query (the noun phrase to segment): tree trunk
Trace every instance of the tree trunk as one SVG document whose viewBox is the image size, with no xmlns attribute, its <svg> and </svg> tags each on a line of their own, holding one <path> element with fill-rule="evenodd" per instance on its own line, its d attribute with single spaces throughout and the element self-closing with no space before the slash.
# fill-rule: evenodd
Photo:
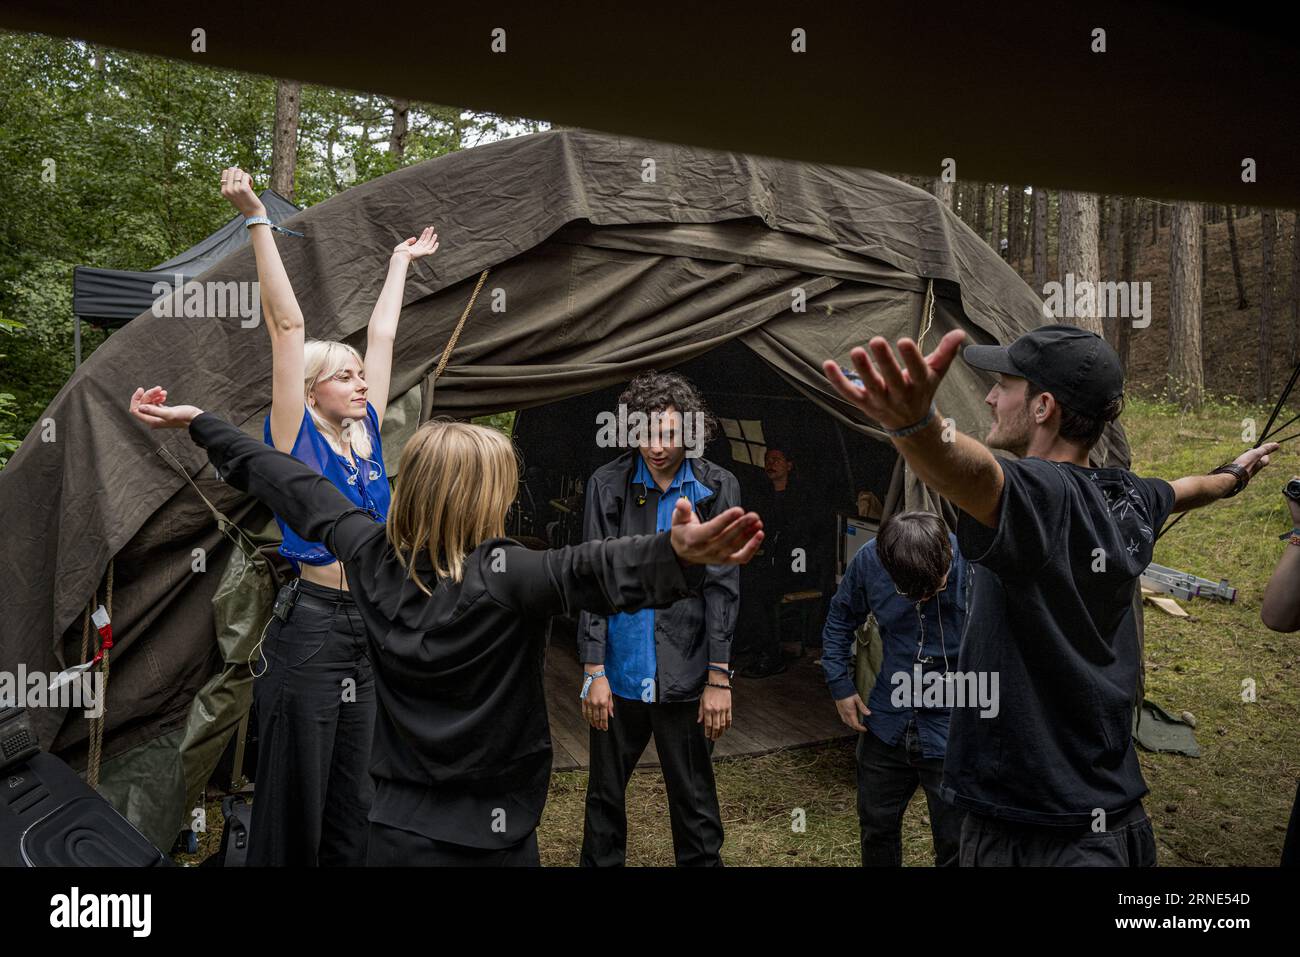
<svg viewBox="0 0 1300 957">
<path fill-rule="evenodd" d="M 1123 237 L 1121 255 L 1120 279 L 1130 282 L 1135 280 L 1136 270 L 1136 259 L 1138 250 L 1140 225 L 1138 221 L 1140 214 L 1136 198 L 1124 198 L 1122 204 L 1122 221 L 1121 225 Z M 1121 323 L 1118 332 L 1118 341 L 1116 348 L 1122 364 L 1126 371 L 1130 358 L 1131 323 Z"/>
<path fill-rule="evenodd" d="M 1017 203 L 1017 186 L 1012 184 L 1007 187 L 1007 211 L 1006 234 L 1008 242 L 1007 253 L 1008 262 L 1014 263 L 1018 257 L 1018 240 L 1019 222 L 1018 217 L 1023 213 Z"/>
<path fill-rule="evenodd" d="M 943 177 L 936 177 L 931 189 L 936 199 L 950 209 L 953 209 L 953 185 L 949 182 L 944 182 Z"/>
<path fill-rule="evenodd" d="M 393 98 L 391 102 L 393 116 L 388 146 L 390 155 L 394 158 L 395 165 L 399 167 L 403 165 L 408 127 L 410 101 L 403 98 Z"/>
<path fill-rule="evenodd" d="M 1107 198 L 1106 207 L 1105 236 L 1105 280 L 1112 282 L 1123 281 L 1122 270 L 1122 198 L 1112 195 Z M 1120 328 L 1130 323 L 1130 317 L 1107 316 L 1102 318 L 1106 339 L 1119 353 L 1120 341 Z"/>
<path fill-rule="evenodd" d="M 1201 338 L 1200 249 L 1201 204 L 1190 202 L 1176 202 L 1171 209 L 1170 244 L 1170 308 L 1168 377 L 1171 395 L 1184 409 L 1200 409 L 1204 388 Z"/>
<path fill-rule="evenodd" d="M 1033 268 L 1035 291 L 1041 296 L 1047 281 L 1047 241 L 1049 208 L 1047 191 L 1041 187 L 1035 186 L 1033 189 L 1034 205 L 1033 260 Z"/>
<path fill-rule="evenodd" d="M 275 111 L 271 177 L 270 186 L 287 199 L 293 200 L 297 157 L 297 137 L 299 121 L 302 82 L 297 80 L 277 79 L 275 87 Z"/>
<path fill-rule="evenodd" d="M 987 199 L 988 185 L 981 183 L 977 190 L 975 201 L 976 205 L 975 212 L 975 223 L 974 228 L 980 238 L 987 242 Z"/>
<path fill-rule="evenodd" d="M 1201 211 L 1200 234 L 1199 243 L 1200 241 L 1201 267 L 1200 287 L 1202 299 L 1204 299 L 1204 293 L 1207 280 L 1208 268 L 1208 241 L 1206 220 L 1208 213 L 1208 207 L 1202 205 Z"/>
<path fill-rule="evenodd" d="M 1230 249 L 1230 254 L 1237 294 L 1237 310 L 1245 310 L 1249 305 L 1245 290 L 1236 231 L 1233 207 L 1228 205 L 1226 218 Z"/>
<path fill-rule="evenodd" d="M 1099 215 L 1097 195 L 1072 191 L 1061 191 L 1059 202 L 1058 267 L 1062 284 L 1072 275 L 1076 290 L 1082 282 L 1092 282 L 1094 291 L 1100 279 L 1099 246 Z M 1073 324 L 1100 335 L 1104 334 L 1095 295 L 1091 302 L 1075 300 Z"/>
<path fill-rule="evenodd" d="M 946 182 L 940 177 L 936 177 L 933 181 L 932 188 L 932 192 L 934 196 L 951 210 L 954 205 L 954 183 L 950 182 Z"/>
<path fill-rule="evenodd" d="M 1150 217 L 1151 231 L 1151 236 L 1149 245 L 1156 245 L 1158 240 L 1158 207 L 1156 201 L 1150 200 L 1148 211 Z"/>
<path fill-rule="evenodd" d="M 1273 290 L 1276 279 L 1275 247 L 1276 239 L 1276 212 L 1271 208 L 1263 208 L 1261 212 L 1262 247 L 1261 303 L 1259 317 L 1259 375 L 1258 400 L 1264 403 L 1271 395 L 1272 325 L 1274 301 Z"/>
<path fill-rule="evenodd" d="M 1291 327 L 1290 362 L 1294 365 L 1300 357 L 1300 212 L 1294 212 L 1292 219 L 1292 253 L 1290 295 L 1290 323 Z"/>
<path fill-rule="evenodd" d="M 1002 210 L 1003 204 L 1003 185 L 995 184 L 992 189 L 992 220 L 990 244 L 996 253 L 1002 256 L 1003 220 Z"/>
</svg>

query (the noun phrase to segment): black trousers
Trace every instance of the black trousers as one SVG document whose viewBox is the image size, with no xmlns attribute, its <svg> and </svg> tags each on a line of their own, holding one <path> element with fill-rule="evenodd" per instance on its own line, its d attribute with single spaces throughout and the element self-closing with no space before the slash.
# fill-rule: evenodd
<svg viewBox="0 0 1300 957">
<path fill-rule="evenodd" d="M 1094 832 L 1089 828 L 1067 829 L 1026 825 L 1003 821 L 972 812 L 967 814 L 961 832 L 960 866 L 1074 866 L 1097 867 L 1147 867 L 1156 865 L 1156 848 L 1152 826 L 1139 803 L 1121 817 L 1115 814 L 1105 830 Z"/>
<path fill-rule="evenodd" d="M 1298 782 L 1296 795 L 1294 800 L 1284 841 L 1283 850 L 1280 866 L 1289 867 L 1300 866 L 1300 782 Z"/>
<path fill-rule="evenodd" d="M 507 866 L 530 867 L 540 866 L 540 858 L 535 830 L 522 840 L 506 848 L 496 849 L 477 848 L 437 840 L 409 831 L 374 822 L 370 824 L 366 861 L 367 866 L 402 866 L 503 867 Z"/>
<path fill-rule="evenodd" d="M 943 762 L 941 758 L 924 758 L 914 722 L 909 725 L 898 745 L 889 746 L 870 731 L 860 733 L 857 748 L 858 806 L 863 867 L 898 867 L 902 865 L 901 836 L 902 819 L 918 784 L 924 788 L 930 816 L 936 866 L 956 866 L 957 862 L 963 811 L 944 801 L 939 793 Z"/>
<path fill-rule="evenodd" d="M 365 627 L 348 593 L 300 580 L 300 595 L 287 623 L 273 618 L 263 645 L 263 671 L 253 684 L 259 741 L 248 859 L 249 866 L 362 866 L 365 862 L 369 810 L 375 793 L 369 765 L 376 712 L 376 700 Z"/>
<path fill-rule="evenodd" d="M 697 722 L 699 701 L 648 704 L 616 696 L 608 731 L 589 729 L 590 767 L 580 865 L 585 866 L 621 866 L 625 864 L 627 827 L 625 797 L 627 784 L 653 733 L 666 785 L 675 858 L 678 866 L 720 866 L 723 832 L 711 757 L 713 743 L 706 738 L 703 725 Z"/>
</svg>

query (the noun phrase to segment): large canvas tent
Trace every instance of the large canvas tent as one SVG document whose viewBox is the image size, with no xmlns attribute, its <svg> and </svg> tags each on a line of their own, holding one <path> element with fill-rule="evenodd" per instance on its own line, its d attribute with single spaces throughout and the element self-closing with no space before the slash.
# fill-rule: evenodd
<svg viewBox="0 0 1300 957">
<path fill-rule="evenodd" d="M 364 349 L 365 329 L 393 245 L 431 222 L 440 231 L 441 251 L 413 267 L 407 284 L 384 432 L 385 452 L 400 483 L 400 448 L 419 418 L 435 413 L 464 417 L 539 408 L 615 387 L 642 370 L 672 368 L 740 351 L 785 391 L 817 407 L 807 426 L 836 421 L 850 442 L 885 445 L 882 434 L 828 390 L 819 365 L 874 336 L 920 336 L 929 348 L 949 329 L 964 328 L 973 342 L 1004 342 L 1045 321 L 1040 301 L 994 251 L 931 195 L 876 172 L 805 164 L 576 131 L 517 138 L 444 156 L 358 186 L 285 221 L 306 236 L 277 238 L 311 337 L 341 339 Z M 146 312 L 117 332 L 77 370 L 0 476 L 5 615 L 0 618 L 0 667 L 58 671 L 78 659 L 87 602 L 104 599 L 111 575 L 114 648 L 105 722 L 103 790 L 158 842 L 170 842 L 247 699 L 257 592 L 235 581 L 246 570 L 199 495 L 167 460 L 182 468 L 218 510 L 253 533 L 267 524 L 267 511 L 215 479 L 201 452 L 181 432 L 148 432 L 125 412 L 133 386 L 164 384 L 175 403 L 197 404 L 260 437 L 272 388 L 267 332 L 232 318 L 165 318 Z M 941 387 L 938 402 L 958 430 L 984 435 L 989 377 L 957 362 Z M 79 713 L 42 709 L 32 715 L 42 744 L 76 764 L 86 760 L 88 726 Z M 232 252 L 199 278 L 206 282 L 254 280 L 252 250 Z M 550 441 L 585 457 L 595 438 L 595 422 L 571 417 Z M 1111 428 L 1096 455 L 1127 463 L 1122 431 Z M 926 490 L 903 475 L 901 501 L 918 505 Z M 439 375 L 439 359 L 457 331 L 455 349 Z"/>
</svg>

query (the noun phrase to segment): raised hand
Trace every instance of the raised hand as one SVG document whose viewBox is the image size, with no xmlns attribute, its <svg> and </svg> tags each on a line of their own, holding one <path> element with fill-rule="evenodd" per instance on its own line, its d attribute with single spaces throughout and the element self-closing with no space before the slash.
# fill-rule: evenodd
<svg viewBox="0 0 1300 957">
<path fill-rule="evenodd" d="M 861 347 L 851 350 L 850 358 L 861 379 L 861 383 L 852 382 L 832 359 L 823 363 L 824 374 L 839 394 L 873 420 L 888 429 L 902 429 L 920 421 L 926 416 L 942 379 L 950 367 L 965 336 L 962 330 L 949 331 L 929 355 L 923 355 L 915 342 L 909 338 L 899 339 L 897 346 L 905 368 L 900 366 L 887 340 L 878 336 L 868 342 L 870 353 Z"/>
<path fill-rule="evenodd" d="M 435 253 L 439 246 L 437 235 L 431 226 L 425 228 L 419 237 L 411 237 L 397 245 L 393 251 L 394 257 L 401 256 L 406 258 L 408 262 L 417 260 Z"/>
<path fill-rule="evenodd" d="M 682 561 L 697 564 L 745 564 L 753 557 L 763 539 L 762 522 L 757 514 L 738 507 L 732 507 L 705 523 L 701 522 L 688 500 L 682 498 L 677 501 L 674 509 L 670 534 L 674 551 Z"/>
<path fill-rule="evenodd" d="M 152 428 L 186 428 L 197 415 L 202 414 L 202 410 L 194 406 L 169 406 L 165 404 L 167 391 L 158 385 L 149 389 L 137 388 L 131 397 L 129 409 L 132 415 Z"/>
<path fill-rule="evenodd" d="M 250 176 L 237 166 L 224 169 L 221 175 L 221 194 L 228 201 L 245 217 L 266 215 L 266 208 L 253 189 Z"/>
</svg>

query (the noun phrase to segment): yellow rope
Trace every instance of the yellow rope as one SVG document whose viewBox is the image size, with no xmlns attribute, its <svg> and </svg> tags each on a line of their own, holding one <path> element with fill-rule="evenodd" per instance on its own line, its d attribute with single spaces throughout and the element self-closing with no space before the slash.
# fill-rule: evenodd
<svg viewBox="0 0 1300 957">
<path fill-rule="evenodd" d="M 445 368 L 459 336 L 479 293 L 484 284 L 489 273 L 489 269 L 484 269 L 481 274 L 470 298 L 442 354 L 431 381 L 435 381 Z"/>
</svg>

